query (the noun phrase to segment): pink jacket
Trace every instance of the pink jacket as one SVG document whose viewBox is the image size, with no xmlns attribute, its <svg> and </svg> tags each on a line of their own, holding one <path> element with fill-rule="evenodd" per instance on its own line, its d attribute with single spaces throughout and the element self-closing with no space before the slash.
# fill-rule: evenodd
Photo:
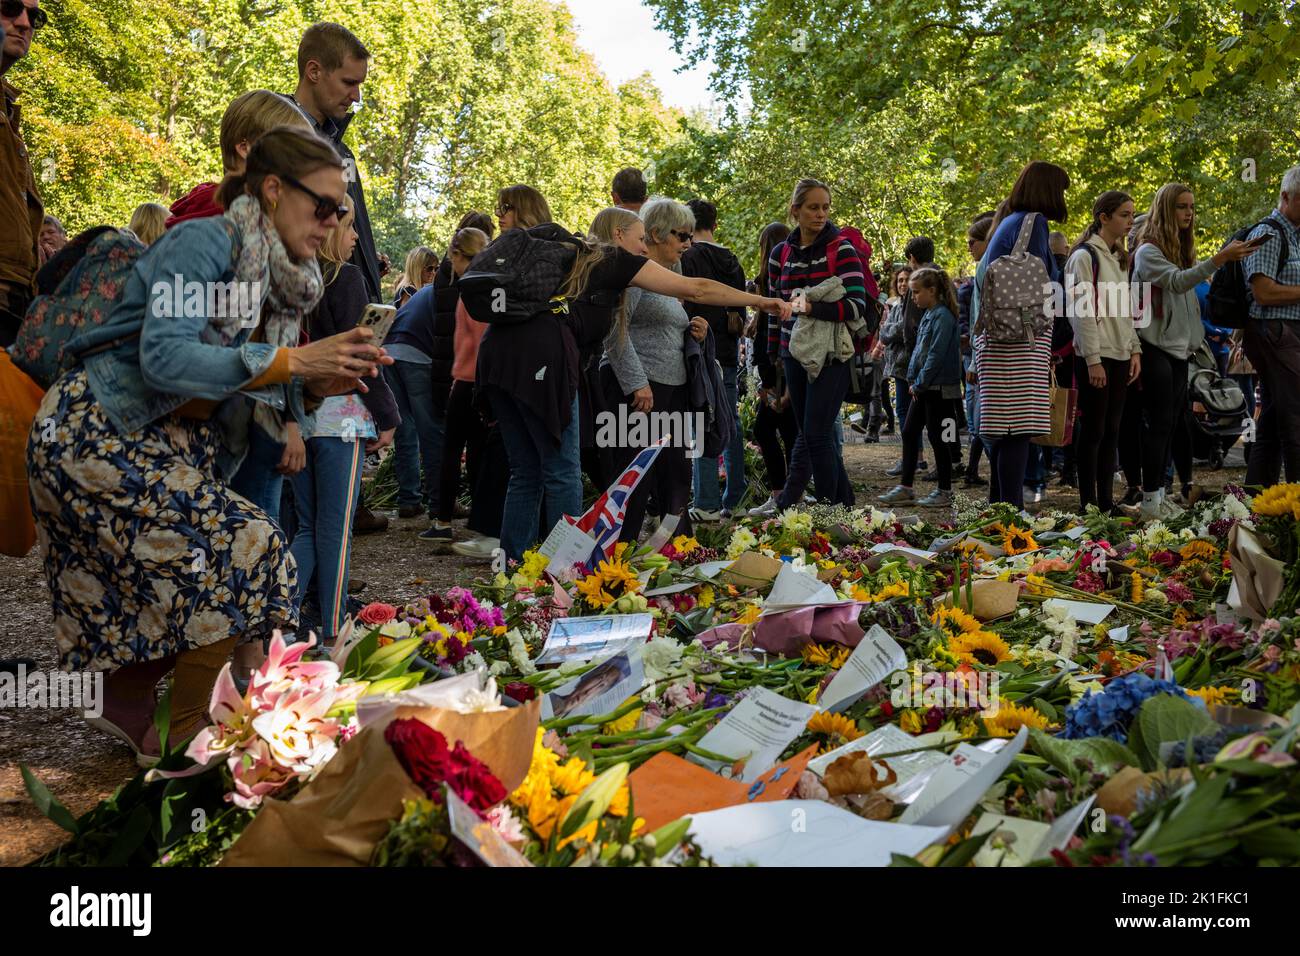
<svg viewBox="0 0 1300 956">
<path fill-rule="evenodd" d="M 486 324 L 471 318 L 463 303 L 458 301 L 455 313 L 455 329 L 453 345 L 454 358 L 452 369 L 453 380 L 473 383 L 476 379 L 476 368 L 480 341 L 487 328 Z"/>
</svg>

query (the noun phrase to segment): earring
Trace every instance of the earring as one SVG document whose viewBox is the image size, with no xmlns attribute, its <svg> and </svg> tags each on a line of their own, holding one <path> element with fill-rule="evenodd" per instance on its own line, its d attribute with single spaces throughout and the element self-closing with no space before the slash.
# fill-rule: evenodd
<svg viewBox="0 0 1300 956">
<path fill-rule="evenodd" d="M 276 210 L 278 205 L 278 200 L 272 200 L 271 205 L 271 210 L 273 214 Z"/>
</svg>

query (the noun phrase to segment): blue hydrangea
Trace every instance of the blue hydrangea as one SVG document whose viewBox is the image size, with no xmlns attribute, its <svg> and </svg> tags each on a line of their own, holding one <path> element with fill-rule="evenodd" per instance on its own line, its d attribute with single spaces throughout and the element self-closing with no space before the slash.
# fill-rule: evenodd
<svg viewBox="0 0 1300 956">
<path fill-rule="evenodd" d="M 1059 736 L 1070 739 L 1105 736 L 1123 743 L 1127 741 L 1129 726 L 1142 704 L 1151 697 L 1163 693 L 1190 699 L 1184 690 L 1172 681 L 1157 680 L 1139 671 L 1108 682 L 1103 693 L 1094 693 L 1090 690 L 1081 700 L 1067 709 L 1065 729 Z"/>
</svg>

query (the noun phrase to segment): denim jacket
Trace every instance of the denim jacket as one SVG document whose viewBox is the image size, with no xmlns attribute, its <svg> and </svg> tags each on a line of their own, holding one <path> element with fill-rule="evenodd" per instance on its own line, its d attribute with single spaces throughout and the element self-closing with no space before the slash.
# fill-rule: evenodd
<svg viewBox="0 0 1300 956">
<path fill-rule="evenodd" d="M 946 306 L 941 304 L 927 310 L 922 317 L 918 329 L 917 342 L 909 364 L 907 381 L 919 390 L 959 384 L 961 376 L 960 347 L 960 334 L 957 320 Z"/>
<path fill-rule="evenodd" d="M 274 385 L 251 391 L 242 390 L 270 367 L 276 347 L 247 341 L 256 323 L 248 322 L 228 345 L 210 344 L 218 339 L 205 314 L 208 310 L 206 292 L 201 310 L 177 309 L 171 298 L 176 284 L 200 283 L 206 291 L 210 282 L 230 283 L 235 277 L 230 236 L 219 218 L 208 218 L 182 223 L 165 234 L 140 257 L 107 321 L 72 338 L 66 348 L 77 353 L 127 337 L 120 344 L 84 358 L 89 385 L 110 420 L 125 434 L 168 415 L 195 397 L 222 402 L 212 417 L 222 434 L 217 466 L 224 475 L 232 476 L 245 455 L 253 401 L 264 402 L 281 411 L 286 409 L 300 425 L 305 421 L 302 380 L 296 377 L 290 386 Z M 263 301 L 252 304 L 251 315 L 260 315 L 266 290 L 262 290 Z"/>
</svg>

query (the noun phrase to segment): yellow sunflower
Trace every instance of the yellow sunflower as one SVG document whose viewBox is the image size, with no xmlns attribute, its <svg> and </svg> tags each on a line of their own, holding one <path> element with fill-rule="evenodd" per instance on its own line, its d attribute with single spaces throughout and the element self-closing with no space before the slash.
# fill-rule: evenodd
<svg viewBox="0 0 1300 956">
<path fill-rule="evenodd" d="M 873 594 L 870 599 L 874 602 L 879 602 L 898 597 L 910 597 L 910 588 L 907 581 L 895 581 L 885 586 Z"/>
<path fill-rule="evenodd" d="M 944 606 L 938 606 L 933 612 L 931 617 L 932 621 L 944 634 L 950 640 L 964 634 L 977 632 L 981 630 L 981 624 L 973 615 L 959 608 Z"/>
<path fill-rule="evenodd" d="M 1010 646 L 996 633 L 985 631 L 976 631 L 959 635 L 949 640 L 949 649 L 965 663 L 991 666 L 1011 658 Z"/>
<path fill-rule="evenodd" d="M 826 712 L 821 712 L 811 717 L 806 726 L 806 730 L 821 738 L 819 753 L 825 753 L 863 736 L 863 732 L 857 727 L 855 723 L 843 715 Z"/>
<path fill-rule="evenodd" d="M 1035 708 L 1019 706 L 1005 698 L 999 698 L 997 707 L 980 715 L 990 736 L 999 737 L 1013 737 L 1022 725 L 1039 730 L 1047 730 L 1051 725 L 1049 720 Z"/>
<path fill-rule="evenodd" d="M 1013 524 L 1005 529 L 1002 539 L 1003 550 L 1009 555 L 1015 555 L 1036 550 L 1038 546 L 1036 541 L 1028 529 L 1021 528 Z"/>
<path fill-rule="evenodd" d="M 591 607 L 601 609 L 607 608 L 623 595 L 635 593 L 641 588 L 641 582 L 632 568 L 619 559 L 624 545 L 620 543 L 613 559 L 607 559 L 600 562 L 596 570 L 576 583 L 576 588 Z"/>
<path fill-rule="evenodd" d="M 1300 521 L 1300 483 L 1277 484 L 1256 495 L 1252 502 L 1252 509 L 1256 514 L 1267 517 L 1277 517 L 1291 515 Z"/>
<path fill-rule="evenodd" d="M 1220 557 L 1219 550 L 1210 542 L 1198 539 L 1187 543 L 1179 551 L 1180 557 L 1185 561 L 1217 562 Z"/>
<path fill-rule="evenodd" d="M 834 669 L 839 669 L 850 656 L 850 649 L 841 645 L 826 645 L 815 643 L 811 643 L 802 648 L 801 655 L 806 662 L 817 666 L 829 665 Z"/>
</svg>

